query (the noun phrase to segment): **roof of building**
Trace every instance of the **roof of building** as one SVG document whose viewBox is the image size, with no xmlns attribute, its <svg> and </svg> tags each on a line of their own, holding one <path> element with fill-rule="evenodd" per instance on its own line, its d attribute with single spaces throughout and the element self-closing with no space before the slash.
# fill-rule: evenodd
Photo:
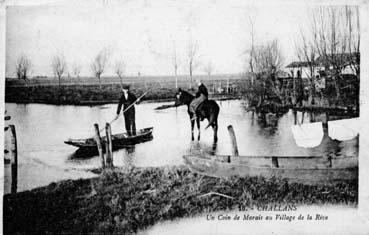
<svg viewBox="0 0 369 235">
<path fill-rule="evenodd" d="M 360 53 L 340 53 L 336 54 L 328 54 L 325 56 L 320 56 L 316 59 L 316 63 L 320 64 L 321 65 L 328 63 L 332 64 L 332 60 L 333 61 L 343 64 L 341 65 L 346 65 L 350 64 L 350 62 L 358 63 L 360 60 Z"/>
<path fill-rule="evenodd" d="M 286 68 L 297 68 L 304 67 L 308 67 L 310 63 L 305 61 L 296 61 L 294 62 L 293 62 L 286 66 Z"/>
<path fill-rule="evenodd" d="M 340 53 L 338 54 L 328 54 L 325 56 L 320 56 L 316 59 L 314 63 L 313 62 L 301 61 L 296 61 L 291 63 L 286 66 L 286 68 L 294 68 L 309 67 L 311 64 L 317 66 L 323 66 L 327 64 L 332 64 L 332 60 L 338 62 L 343 64 L 341 65 L 347 65 L 352 61 L 355 63 L 359 63 L 360 59 L 360 53 Z"/>
</svg>

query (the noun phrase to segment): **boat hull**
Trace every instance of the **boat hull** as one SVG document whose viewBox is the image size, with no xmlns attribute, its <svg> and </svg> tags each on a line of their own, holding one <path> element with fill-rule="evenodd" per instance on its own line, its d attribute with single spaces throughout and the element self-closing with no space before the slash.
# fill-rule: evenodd
<svg viewBox="0 0 369 235">
<path fill-rule="evenodd" d="M 210 156 L 186 155 L 184 158 L 186 165 L 193 171 L 205 175 L 224 178 L 233 176 L 248 177 L 263 177 L 268 179 L 275 178 L 286 179 L 286 181 L 307 184 L 332 184 L 345 181 L 357 180 L 358 176 L 358 158 L 351 157 L 330 159 L 322 157 L 258 157 L 242 156 L 238 157 L 230 156 Z"/>
<path fill-rule="evenodd" d="M 121 133 L 113 135 L 112 136 L 112 142 L 113 150 L 116 150 L 122 148 L 128 147 L 144 142 L 152 140 L 153 138 L 152 131 L 153 133 L 153 127 L 148 128 L 142 129 L 137 131 L 137 135 L 133 136 L 129 136 L 125 133 Z M 92 152 L 97 153 L 97 146 L 96 142 L 94 138 L 90 138 L 86 139 L 70 139 L 67 141 L 65 141 L 66 144 L 71 145 L 75 147 L 78 147 L 80 152 Z M 106 137 L 101 137 L 103 151 L 105 152 L 105 147 Z"/>
</svg>

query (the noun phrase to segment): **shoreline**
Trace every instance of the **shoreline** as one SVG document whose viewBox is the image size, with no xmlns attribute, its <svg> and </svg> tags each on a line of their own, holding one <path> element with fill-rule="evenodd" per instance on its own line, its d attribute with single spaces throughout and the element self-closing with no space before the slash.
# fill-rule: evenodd
<svg viewBox="0 0 369 235">
<path fill-rule="evenodd" d="M 101 84 L 101 88 L 98 84 L 88 83 L 61 85 L 60 88 L 57 84 L 53 84 L 46 86 L 41 85 L 35 86 L 13 86 L 7 83 L 5 86 L 5 103 L 20 103 L 24 104 L 33 103 L 40 103 L 60 105 L 80 105 L 85 106 L 100 105 L 118 102 L 122 93 L 121 90 L 120 83 L 105 83 Z M 141 99 L 141 102 L 163 102 L 174 101 L 178 90 L 175 86 L 175 82 L 169 82 L 159 83 L 151 81 L 147 83 L 143 82 L 132 84 L 131 91 L 138 97 L 147 92 L 146 96 Z M 218 100 L 221 99 L 232 99 L 241 97 L 243 83 L 241 79 L 231 80 L 233 81 L 229 85 L 230 90 L 226 93 L 226 80 L 219 82 L 216 80 L 210 80 L 206 82 L 209 90 L 210 98 Z M 195 87 L 187 90 L 194 94 L 196 91 Z M 237 82 L 239 89 L 233 89 Z"/>
<path fill-rule="evenodd" d="M 225 210 L 235 210 L 256 205 L 284 204 L 305 205 L 341 205 L 358 206 L 358 182 L 344 182 L 329 186 L 315 186 L 292 183 L 278 179 L 266 180 L 260 177 L 250 177 L 246 178 L 234 177 L 226 179 L 222 179 L 199 175 L 190 171 L 185 165 L 176 167 L 158 167 L 109 170 L 99 176 L 87 179 L 71 180 L 65 180 L 32 190 L 4 196 L 4 232 L 8 234 L 23 232 L 40 234 L 45 233 L 66 233 L 70 234 L 83 233 L 133 233 L 147 228 L 159 222 L 194 216 L 206 212 L 213 212 Z M 209 195 L 212 191 L 228 196 Z"/>
<path fill-rule="evenodd" d="M 96 101 L 92 100 L 92 101 L 87 100 L 81 101 L 78 103 L 62 103 L 62 104 L 55 101 L 46 102 L 43 100 L 39 100 L 41 101 L 31 101 L 33 102 L 27 101 L 19 101 L 15 102 L 9 101 L 5 101 L 5 103 L 14 104 L 38 104 L 59 105 L 63 105 L 84 106 L 96 106 L 110 104 L 116 104 L 120 101 L 118 100 L 112 100 Z M 210 99 L 218 101 L 235 100 L 240 99 L 242 98 L 239 96 L 226 95 L 222 95 L 220 96 L 210 96 L 209 99 Z M 173 98 L 165 98 L 163 99 L 149 99 L 143 100 L 139 103 L 160 103 L 169 102 L 173 102 L 176 100 Z"/>
</svg>

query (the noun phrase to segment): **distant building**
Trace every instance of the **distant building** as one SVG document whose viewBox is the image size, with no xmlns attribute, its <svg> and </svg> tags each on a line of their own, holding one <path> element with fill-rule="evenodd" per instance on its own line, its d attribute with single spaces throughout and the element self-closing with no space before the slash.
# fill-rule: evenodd
<svg viewBox="0 0 369 235">
<path fill-rule="evenodd" d="M 335 73 L 333 65 L 338 65 L 343 68 L 341 73 L 343 78 L 344 84 L 342 84 L 343 87 L 352 86 L 352 84 L 356 84 L 358 80 L 356 74 L 354 67 L 358 66 L 360 62 L 360 53 L 344 53 L 342 54 L 329 54 L 323 57 L 319 57 L 315 60 L 314 65 L 314 71 L 313 75 L 314 77 L 315 89 L 318 91 L 326 88 L 330 83 L 332 86 L 333 82 L 332 79 Z M 306 87 L 309 84 L 308 79 L 311 75 L 310 66 L 309 62 L 301 61 L 297 62 L 293 62 L 286 66 L 286 70 L 289 71 L 290 77 L 297 77 L 297 71 L 301 71 L 301 76 L 303 81 Z"/>
<path fill-rule="evenodd" d="M 323 57 L 319 57 L 315 60 L 314 65 L 315 67 L 314 76 L 321 76 L 325 73 L 329 73 L 329 71 L 333 69 L 333 64 L 340 64 L 343 68 L 342 74 L 355 74 L 355 72 L 350 64 L 360 64 L 360 53 L 342 53 L 340 54 L 329 54 Z M 302 78 L 306 78 L 310 77 L 310 66 L 309 62 L 303 61 L 296 61 L 298 62 L 293 62 L 287 65 L 286 68 L 291 76 L 296 76 L 298 70 L 300 70 Z"/>
<path fill-rule="evenodd" d="M 352 66 L 349 65 L 356 65 L 360 64 L 360 53 L 341 53 L 339 54 L 328 54 L 325 58 L 323 57 L 318 57 L 316 61 L 317 63 L 318 64 L 326 70 L 331 70 L 333 69 L 332 62 L 333 60 L 336 64 L 340 64 L 343 67 L 342 74 L 356 74 L 356 73 Z"/>
<path fill-rule="evenodd" d="M 296 61 L 298 62 L 293 62 L 286 66 L 286 67 L 288 70 L 289 75 L 292 77 L 297 77 L 297 71 L 301 71 L 301 76 L 302 78 L 306 78 L 310 77 L 310 72 L 311 74 L 309 62 L 304 62 Z M 319 71 L 324 70 L 324 66 L 321 66 L 315 65 L 316 67 L 315 66 L 314 76 L 318 75 L 319 73 Z"/>
</svg>

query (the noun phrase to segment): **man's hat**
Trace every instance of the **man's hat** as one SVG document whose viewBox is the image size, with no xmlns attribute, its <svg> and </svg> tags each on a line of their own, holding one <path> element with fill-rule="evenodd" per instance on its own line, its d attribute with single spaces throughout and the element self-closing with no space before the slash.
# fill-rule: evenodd
<svg viewBox="0 0 369 235">
<path fill-rule="evenodd" d="M 129 85 L 123 85 L 122 88 L 126 90 L 128 90 L 129 89 Z"/>
</svg>

